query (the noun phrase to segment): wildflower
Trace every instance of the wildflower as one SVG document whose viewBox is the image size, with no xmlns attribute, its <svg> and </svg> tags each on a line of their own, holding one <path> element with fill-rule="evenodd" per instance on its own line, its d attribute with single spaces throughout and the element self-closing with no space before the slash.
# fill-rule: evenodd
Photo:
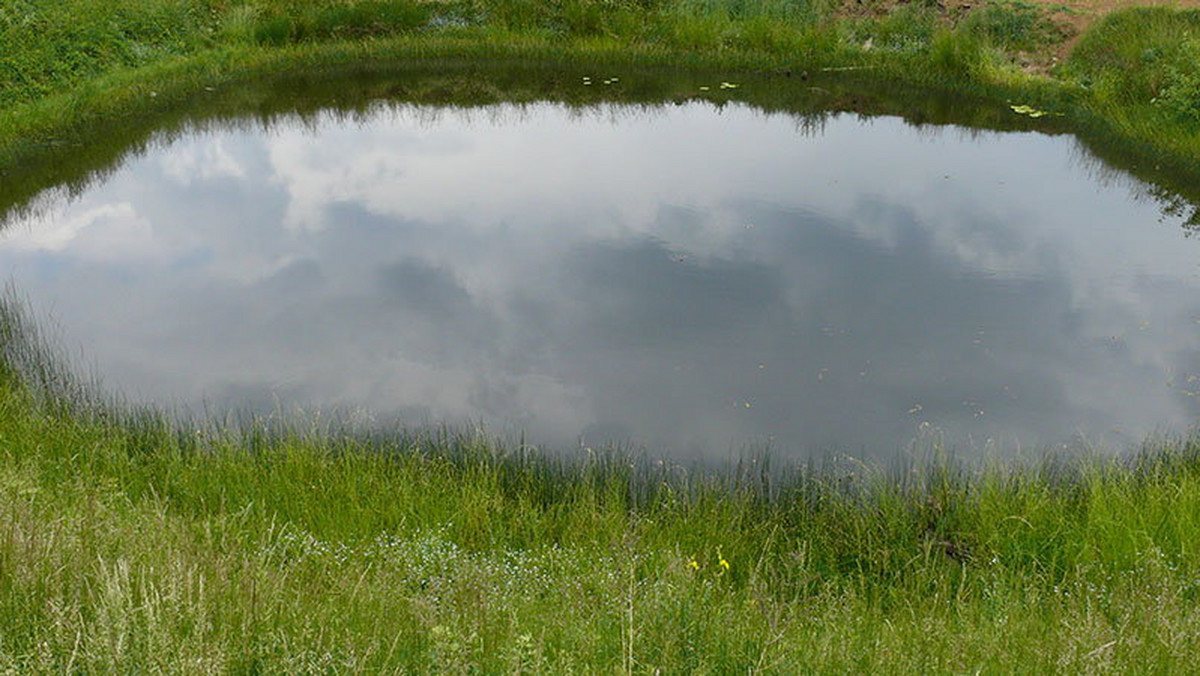
<svg viewBox="0 0 1200 676">
<path fill-rule="evenodd" d="M 730 570 L 730 564 L 723 556 L 720 548 L 718 548 L 717 551 L 718 564 L 722 570 L 721 572 L 726 572 Z"/>
<path fill-rule="evenodd" d="M 693 570 L 698 571 L 700 567 L 697 561 L 693 558 L 688 561 L 686 567 Z"/>
</svg>

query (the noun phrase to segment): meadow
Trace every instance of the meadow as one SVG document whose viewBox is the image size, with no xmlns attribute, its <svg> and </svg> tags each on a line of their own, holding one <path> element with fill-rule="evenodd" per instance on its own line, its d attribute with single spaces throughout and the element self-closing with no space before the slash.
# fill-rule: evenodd
<svg viewBox="0 0 1200 676">
<path fill-rule="evenodd" d="M 689 467 L 613 448 L 568 458 L 544 454 L 464 430 L 356 430 L 317 416 L 305 421 L 180 419 L 115 403 L 68 371 L 10 298 L 0 306 L 0 666 L 12 673 L 178 672 L 183 673 L 995 673 L 1182 673 L 1200 661 L 1200 445 L 1188 438 L 1147 440 L 1140 450 L 958 462 L 933 431 L 891 465 L 869 465 L 841 456 L 785 468 L 753 456 L 720 468 Z M 937 3 L 848 6 L 785 0 L 479 0 L 463 2 L 364 2 L 12 0 L 0 6 L 0 187 L 6 207 L 69 154 L 83 158 L 64 180 L 107 164 L 116 149 L 89 156 L 106 129 L 152 128 L 216 89 L 300 71 L 338 72 L 410 61 L 502 60 L 710 69 L 792 79 L 831 73 L 995 101 L 1001 114 L 1069 127 L 1091 143 L 1188 181 L 1200 156 L 1200 13 L 1155 8 L 1118 12 L 1092 25 L 1061 64 L 1047 56 L 1069 36 L 1036 6 L 1004 2 L 952 17 Z M 545 95 L 499 89 L 483 97 Z"/>
</svg>

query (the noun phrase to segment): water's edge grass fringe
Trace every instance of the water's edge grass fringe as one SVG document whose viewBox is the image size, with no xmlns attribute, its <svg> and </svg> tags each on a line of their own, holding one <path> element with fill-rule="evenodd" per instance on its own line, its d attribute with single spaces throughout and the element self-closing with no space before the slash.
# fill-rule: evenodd
<svg viewBox="0 0 1200 676">
<path fill-rule="evenodd" d="M 6 350 L 0 389 L 0 666 L 19 673 L 77 671 L 424 673 L 705 672 L 940 672 L 1037 671 L 1178 673 L 1200 658 L 1200 443 L 1187 439 L 1150 442 L 1130 456 L 1059 456 L 975 465 L 956 463 L 933 436 L 904 460 L 887 467 L 839 457 L 788 468 L 772 467 L 768 458 L 747 458 L 720 471 L 689 467 L 610 449 L 561 457 L 495 441 L 475 431 L 355 430 L 318 419 L 187 422 L 106 401 L 54 365 L 54 350 L 23 329 L 22 309 L 8 301 L 0 318 Z"/>
<path fill-rule="evenodd" d="M 704 471 L 613 451 L 561 458 L 455 431 L 354 431 L 319 421 L 186 421 L 117 404 L 66 369 L 10 294 L 0 306 L 0 669 L 17 672 L 448 673 L 774 673 L 1185 672 L 1200 662 L 1200 441 L 1148 440 L 1140 453 L 960 465 L 933 438 L 895 467 L 868 466 L 845 457 L 786 469 L 752 457 L 723 471 Z M 1089 143 L 1186 184 L 1200 154 L 1196 116 L 1195 13 L 1151 9 L 1115 14 L 1092 28 L 1054 79 L 1030 76 L 1012 65 L 1012 55 L 1045 38 L 1016 6 L 1000 16 L 948 24 L 935 4 L 851 19 L 820 3 L 663 1 L 398 3 L 182 2 L 139 0 L 132 15 L 93 0 L 60 3 L 78 19 L 73 25 L 37 24 L 41 0 L 20 0 L 0 8 L 0 134 L 0 209 L 16 208 L 45 177 L 84 182 L 164 125 L 182 124 L 217 91 L 248 97 L 237 110 L 275 114 L 247 85 L 293 87 L 299 78 L 415 68 L 414 61 L 450 70 L 481 61 L 554 64 L 556 68 L 677 68 L 772 77 L 835 77 L 947 90 L 989 101 L 1015 124 L 1082 134 Z M 561 88 L 463 90 L 460 83 L 405 97 L 460 102 L 565 97 Z M 1031 120 L 1008 105 L 1050 113 Z M 668 89 L 646 93 L 647 101 L 673 96 Z"/>
<path fill-rule="evenodd" d="M 87 0 L 72 0 L 54 13 L 41 1 L 25 0 L 31 9 L 0 13 L 0 168 L 11 170 L 64 146 L 78 146 L 110 125 L 166 114 L 213 87 L 305 70 L 386 68 L 389 63 L 462 59 L 540 60 L 568 65 L 662 66 L 728 71 L 765 70 L 795 74 L 832 70 L 864 80 L 981 97 L 1008 108 L 1061 117 L 1091 144 L 1108 147 L 1190 177 L 1200 176 L 1200 69 L 1200 12 L 1152 8 L 1124 10 L 1105 17 L 1083 35 L 1067 60 L 1045 74 L 1020 67 L 1030 57 L 1051 50 L 1067 36 L 1027 4 L 995 1 L 961 18 L 936 5 L 907 4 L 861 17 L 846 17 L 837 5 L 815 1 L 565 0 L 559 3 L 483 0 L 465 3 L 377 0 L 342 3 L 271 1 L 167 3 L 143 0 L 126 9 L 102 9 Z M 75 24 L 68 30 L 52 22 L 70 18 Z"/>
</svg>

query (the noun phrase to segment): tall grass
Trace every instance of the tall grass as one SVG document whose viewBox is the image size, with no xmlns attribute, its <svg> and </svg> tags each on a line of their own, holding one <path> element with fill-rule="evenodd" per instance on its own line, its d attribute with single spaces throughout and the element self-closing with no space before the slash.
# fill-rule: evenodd
<svg viewBox="0 0 1200 676">
<path fill-rule="evenodd" d="M 627 47 L 654 47 L 700 51 L 749 51 L 791 60 L 840 60 L 858 51 L 858 43 L 846 43 L 847 29 L 858 32 L 871 28 L 833 20 L 839 6 L 832 0 L 559 0 L 552 2 L 525 0 L 358 0 L 351 2 L 316 2 L 305 0 L 141 0 L 131 3 L 110 3 L 97 0 L 21 0 L 0 10 L 0 108 L 36 100 L 79 84 L 105 72 L 223 48 L 304 44 L 341 40 L 371 40 L 400 35 L 467 37 L 479 40 L 510 39 L 516 34 L 561 42 L 602 38 L 615 40 Z M 929 48 L 929 32 L 923 27 L 934 14 L 930 11 L 904 11 L 883 20 L 897 30 L 901 24 L 915 23 L 914 42 Z M 987 27 L 1001 26 L 1012 11 L 992 8 Z M 814 52 L 810 45 L 814 31 L 823 34 L 822 47 Z M 807 45 L 811 48 L 798 54 L 793 49 Z"/>
<path fill-rule="evenodd" d="M 1081 98 L 1075 116 L 1077 127 L 1095 132 L 1089 135 L 1093 149 L 1106 156 L 1123 159 L 1126 164 L 1137 164 L 1142 175 L 1166 186 L 1165 192 L 1183 193 L 1193 202 L 1200 168 L 1200 42 L 1194 37 L 1200 29 L 1200 10 L 1175 11 L 1164 8 L 1144 8 L 1109 14 L 1082 37 L 1068 61 L 1060 68 L 1060 76 L 1079 84 L 1087 94 Z M 1200 212 L 1193 206 L 1179 205 L 1179 212 L 1192 212 L 1191 222 L 1200 222 Z M 1166 201 L 1178 201 L 1175 197 L 1166 196 Z"/>
<path fill-rule="evenodd" d="M 140 0 L 136 3 L 112 3 L 101 0 L 71 0 L 67 2 L 50 2 L 43 0 L 17 0 L 0 5 L 0 107 L 30 101 L 51 94 L 117 67 L 134 67 L 149 64 L 169 56 L 190 53 L 215 44 L 214 33 L 218 18 L 216 4 L 199 0 L 176 2 L 161 0 Z"/>
<path fill-rule="evenodd" d="M 346 433 L 321 426 L 266 422 L 190 427 L 151 411 L 92 410 L 93 398 L 51 407 L 8 367 L 0 384 L 0 664 L 19 672 L 525 672 L 955 672 L 997 671 L 1178 672 L 1199 659 L 1197 598 L 1200 592 L 1200 445 L 1186 440 L 1149 446 L 1139 455 L 964 466 L 945 458 L 932 438 L 927 456 L 886 468 L 841 459 L 782 469 L 751 459 L 722 471 L 705 471 L 609 451 L 575 458 L 545 456 L 471 434 L 447 432 Z"/>
<path fill-rule="evenodd" d="M 1093 92 L 1094 100 L 1105 116 L 1122 126 L 1147 125 L 1166 125 L 1183 129 L 1200 130 L 1200 39 L 1200 11 L 1172 11 L 1161 8 L 1149 8 L 1113 15 L 1100 22 L 1095 29 L 1082 39 L 1063 70 Z M 1193 133 L 1189 138 L 1191 148 L 1200 151 Z"/>
</svg>

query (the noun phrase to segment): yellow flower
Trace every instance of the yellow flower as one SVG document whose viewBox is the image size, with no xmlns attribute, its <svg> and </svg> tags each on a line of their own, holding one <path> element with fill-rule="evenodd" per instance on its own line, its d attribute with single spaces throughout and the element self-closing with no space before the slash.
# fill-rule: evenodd
<svg viewBox="0 0 1200 676">
<path fill-rule="evenodd" d="M 693 557 L 687 564 L 687 568 L 698 571 L 700 567 L 697 561 Z"/>
<path fill-rule="evenodd" d="M 730 567 L 729 563 L 723 556 L 719 547 L 717 550 L 718 565 L 724 570 L 721 572 L 729 571 Z"/>
</svg>

